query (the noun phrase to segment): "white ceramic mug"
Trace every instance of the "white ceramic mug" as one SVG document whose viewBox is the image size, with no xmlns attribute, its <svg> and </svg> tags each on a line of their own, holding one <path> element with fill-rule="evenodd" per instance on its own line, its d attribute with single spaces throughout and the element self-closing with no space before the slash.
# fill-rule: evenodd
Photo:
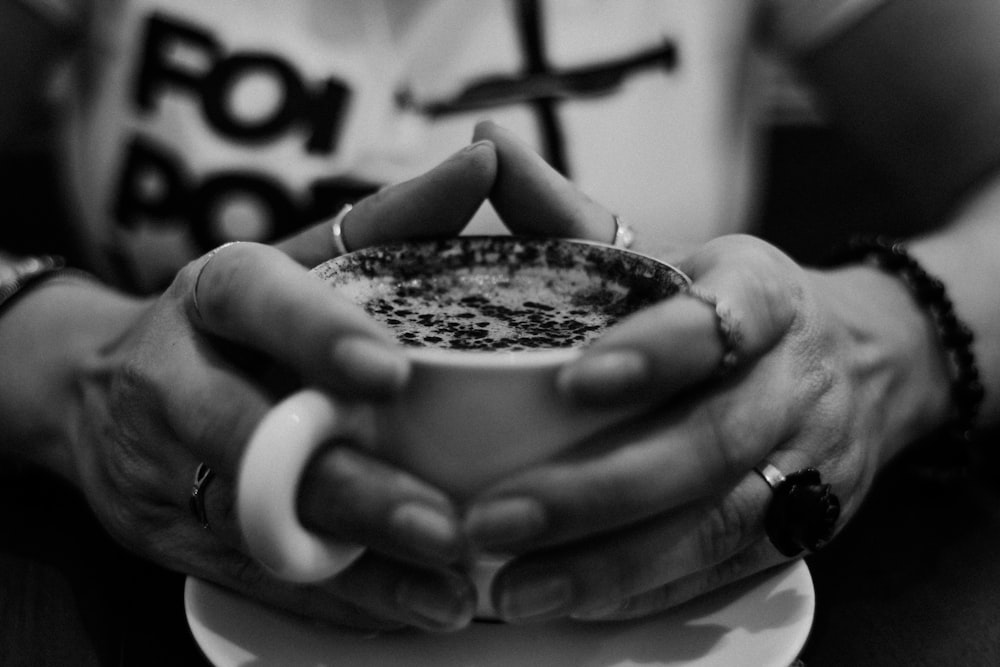
<svg viewBox="0 0 1000 667">
<path fill-rule="evenodd" d="M 298 479 L 317 448 L 334 438 L 351 441 L 356 446 L 416 474 L 454 496 L 460 503 L 504 476 L 551 457 L 629 416 L 630 408 L 586 409 L 569 404 L 556 392 L 556 376 L 560 367 L 582 354 L 581 347 L 516 350 L 468 350 L 409 345 L 405 349 L 412 362 L 411 382 L 395 400 L 379 404 L 352 402 L 309 387 L 289 396 L 266 415 L 248 444 L 237 485 L 237 515 L 251 553 L 280 578 L 303 582 L 327 579 L 349 565 L 363 549 L 313 535 L 300 526 L 295 511 Z M 508 237 L 461 237 L 449 240 L 361 250 L 320 265 L 313 272 L 338 290 L 346 272 L 392 273 L 401 266 L 400 256 L 415 267 L 442 262 L 441 271 L 464 271 L 480 261 L 521 266 L 535 262 L 583 262 L 584 270 L 575 274 L 578 281 L 614 281 L 617 297 L 630 290 L 643 297 L 637 301 L 644 305 L 684 290 L 690 281 L 679 270 L 645 256 L 601 244 L 578 241 Z M 525 269 L 534 281 L 539 276 Z"/>
</svg>

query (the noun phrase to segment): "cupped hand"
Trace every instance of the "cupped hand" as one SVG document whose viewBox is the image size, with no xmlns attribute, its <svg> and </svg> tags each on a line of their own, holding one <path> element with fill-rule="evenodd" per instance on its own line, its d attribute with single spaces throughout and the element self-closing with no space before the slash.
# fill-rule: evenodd
<svg viewBox="0 0 1000 667">
<path fill-rule="evenodd" d="M 830 280 L 802 268 L 774 247 L 748 236 L 727 236 L 707 243 L 677 263 L 692 279 L 692 292 L 668 299 L 621 322 L 560 373 L 559 385 L 567 400 L 594 407 L 628 403 L 646 407 L 642 417 L 615 427 L 559 457 L 517 474 L 482 492 L 469 506 L 464 524 L 474 548 L 515 555 L 493 582 L 494 607 L 510 622 L 571 616 L 582 619 L 621 619 L 651 614 L 789 560 L 768 540 L 763 523 L 773 492 L 754 467 L 767 460 L 786 474 L 815 466 L 843 504 L 839 526 L 856 511 L 884 455 L 879 449 L 885 419 L 880 411 L 889 373 L 867 370 L 855 323 L 879 315 L 853 303 L 851 293 L 831 287 Z M 561 178 L 502 128 L 484 123 L 476 135 L 493 140 L 499 157 L 497 185 L 490 198 L 512 228 L 539 220 L 553 220 L 579 237 L 609 242 L 613 230 L 612 215 Z"/>
<path fill-rule="evenodd" d="M 300 484 L 298 510 L 303 524 L 315 532 L 368 547 L 344 573 L 317 585 L 291 585 L 278 580 L 247 555 L 233 511 L 234 481 L 245 445 L 256 424 L 278 399 L 300 386 L 309 384 L 350 400 L 378 400 L 398 390 L 406 381 L 409 364 L 389 334 L 355 306 L 336 297 L 306 268 L 334 254 L 330 225 L 324 223 L 274 247 L 247 243 L 228 245 L 185 266 L 162 296 L 143 305 L 117 338 L 104 347 L 82 382 L 73 444 L 81 486 L 99 518 L 113 537 L 141 555 L 170 568 L 206 579 L 302 614 L 350 625 L 379 628 L 412 625 L 442 631 L 468 624 L 476 602 L 471 584 L 455 565 L 463 553 L 457 511 L 445 494 L 412 476 L 345 446 L 332 446 L 318 454 Z M 458 233 L 486 197 L 495 176 L 495 152 L 488 142 L 468 147 L 420 178 L 385 189 L 357 204 L 344 223 L 343 238 L 351 249 L 393 239 Z M 202 489 L 208 524 L 204 527 L 188 506 L 195 472 L 202 461 L 216 474 Z"/>
</svg>

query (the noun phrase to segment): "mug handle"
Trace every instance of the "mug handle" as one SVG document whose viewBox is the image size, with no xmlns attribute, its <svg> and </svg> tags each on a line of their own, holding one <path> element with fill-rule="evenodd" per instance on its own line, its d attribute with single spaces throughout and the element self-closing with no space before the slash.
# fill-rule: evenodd
<svg viewBox="0 0 1000 667">
<path fill-rule="evenodd" d="M 291 395 L 273 407 L 258 424 L 245 449 L 239 471 L 236 490 L 237 520 L 250 554 L 275 575 L 283 580 L 300 583 L 316 582 L 332 577 L 351 565 L 365 550 L 364 546 L 314 534 L 304 529 L 297 515 L 297 493 L 302 473 L 320 445 L 334 437 L 371 438 L 374 422 L 363 406 L 341 402 L 316 389 L 307 388 Z"/>
</svg>

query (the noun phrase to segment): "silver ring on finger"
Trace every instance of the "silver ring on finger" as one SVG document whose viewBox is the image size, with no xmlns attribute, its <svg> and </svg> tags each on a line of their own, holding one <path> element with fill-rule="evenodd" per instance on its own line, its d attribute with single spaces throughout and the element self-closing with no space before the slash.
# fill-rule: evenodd
<svg viewBox="0 0 1000 667">
<path fill-rule="evenodd" d="M 725 377 L 732 373 L 740 364 L 742 360 L 741 348 L 742 344 L 742 335 L 727 308 L 720 304 L 716 296 L 702 290 L 693 287 L 688 290 L 688 294 L 711 308 L 714 314 L 717 335 L 722 349 L 720 359 L 716 367 L 715 377 Z"/>
<path fill-rule="evenodd" d="M 765 529 L 769 539 L 778 551 L 787 557 L 799 556 L 803 551 L 814 552 L 823 547 L 833 536 L 840 513 L 840 501 L 832 491 L 831 484 L 824 484 L 817 468 L 806 468 L 786 475 L 770 461 L 766 460 L 753 469 L 771 488 L 772 497 L 765 515 Z"/>
<path fill-rule="evenodd" d="M 331 230 L 334 248 L 337 256 L 348 254 L 350 251 L 345 244 L 343 232 L 346 218 L 353 208 L 352 204 L 348 203 L 343 206 L 333 219 L 331 223 Z"/>
<path fill-rule="evenodd" d="M 623 249 L 630 249 L 635 240 L 635 233 L 632 227 L 626 223 L 616 214 L 612 214 L 615 227 L 615 232 L 612 244 L 615 247 Z"/>
<path fill-rule="evenodd" d="M 194 479 L 189 501 L 189 507 L 196 520 L 201 524 L 203 528 L 208 529 L 209 525 L 205 501 L 206 492 L 210 483 L 215 477 L 214 471 L 202 461 L 197 467 L 194 475 Z"/>
<path fill-rule="evenodd" d="M 199 288 L 202 277 L 205 273 L 207 268 L 219 253 L 223 250 L 239 244 L 241 241 L 232 241 L 223 244 L 215 248 L 208 253 L 205 260 L 202 264 L 195 279 L 192 295 L 192 301 L 195 312 L 200 319 L 204 319 L 200 310 L 198 295 Z"/>
</svg>

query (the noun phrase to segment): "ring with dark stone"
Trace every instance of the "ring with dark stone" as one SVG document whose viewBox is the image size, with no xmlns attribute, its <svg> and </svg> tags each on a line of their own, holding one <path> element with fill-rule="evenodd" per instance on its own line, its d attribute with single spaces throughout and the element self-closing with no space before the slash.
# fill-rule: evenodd
<svg viewBox="0 0 1000 667">
<path fill-rule="evenodd" d="M 785 476 L 772 464 L 766 461 L 754 469 L 772 489 L 773 497 L 765 517 L 765 530 L 772 544 L 786 557 L 795 557 L 804 551 L 814 552 L 823 547 L 833 536 L 836 524 L 840 514 L 840 501 L 832 491 L 831 485 L 823 483 L 819 471 L 814 468 L 806 468 Z"/>
</svg>

